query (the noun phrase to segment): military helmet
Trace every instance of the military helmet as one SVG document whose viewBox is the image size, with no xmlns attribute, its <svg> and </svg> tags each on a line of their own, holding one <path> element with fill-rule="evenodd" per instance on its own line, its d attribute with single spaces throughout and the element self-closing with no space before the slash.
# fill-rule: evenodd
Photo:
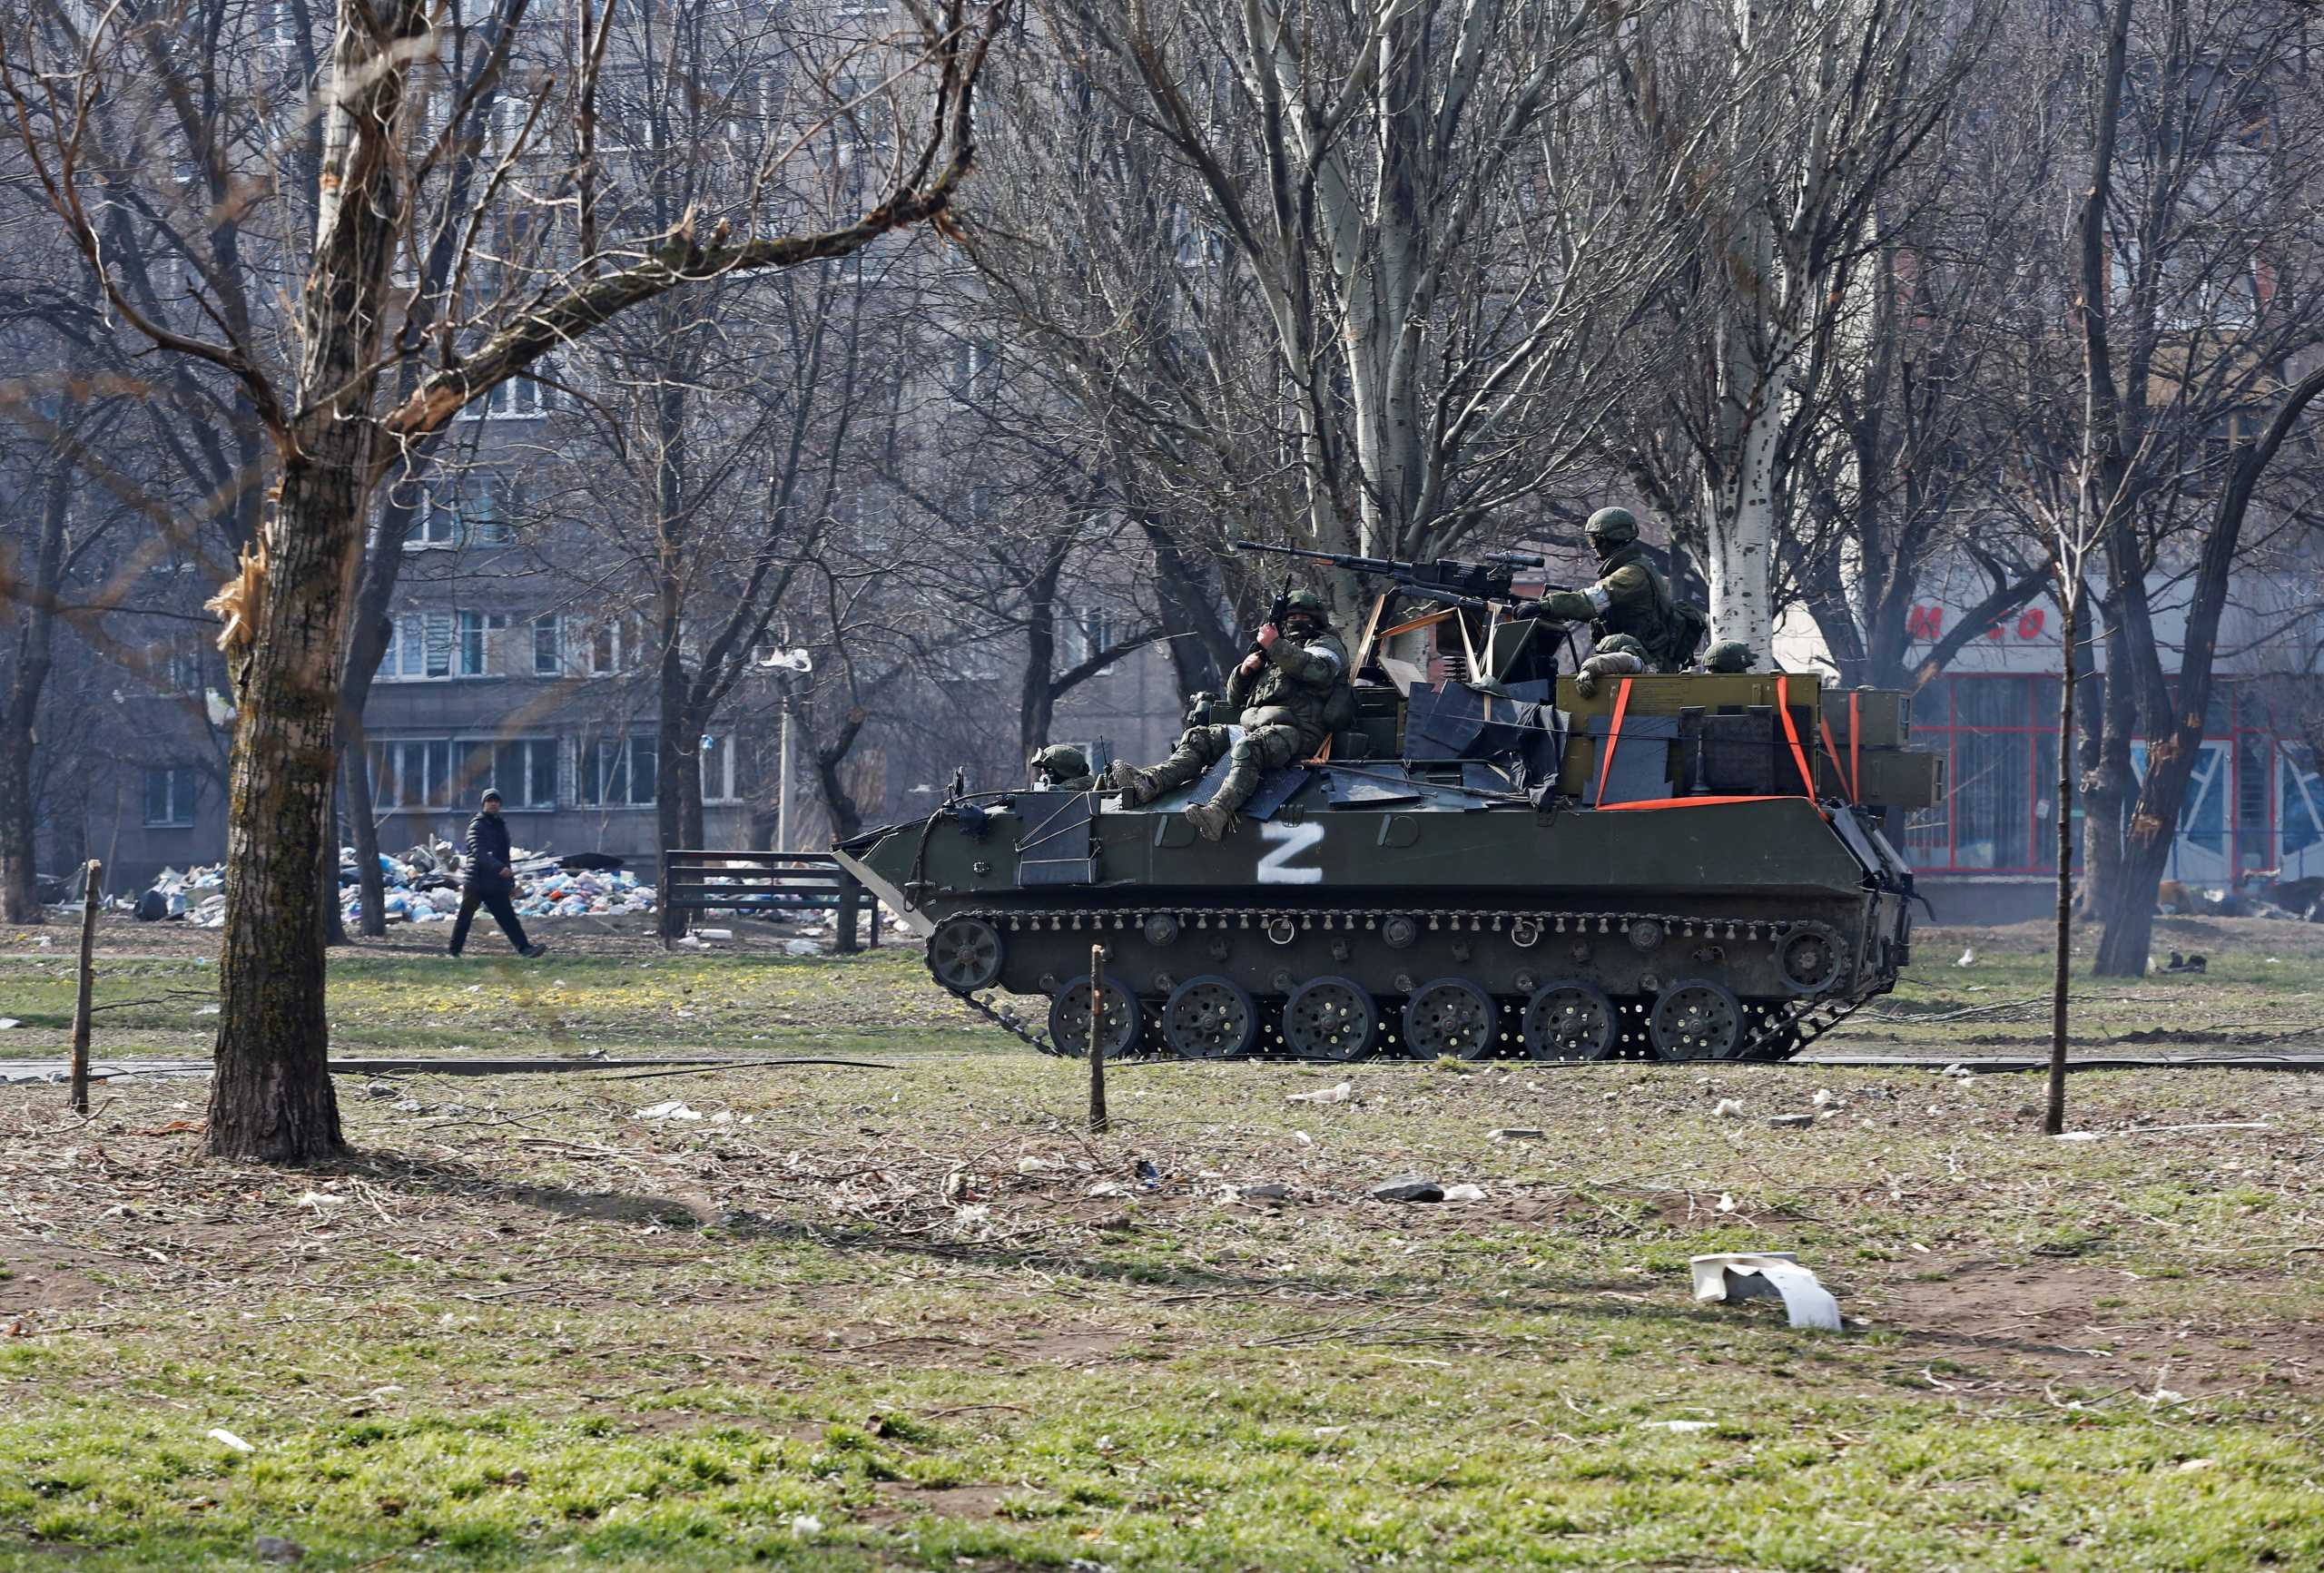
<svg viewBox="0 0 2324 1573">
<path fill-rule="evenodd" d="M 1704 654 L 1704 669 L 1709 672 L 1731 673 L 1749 672 L 1755 664 L 1753 652 L 1748 644 L 1740 640 L 1728 639 L 1714 643 Z"/>
<path fill-rule="evenodd" d="M 1643 661 L 1648 659 L 1649 653 L 1641 641 L 1630 634 L 1617 633 L 1596 642 L 1592 654 L 1627 654 L 1637 657 Z"/>
<path fill-rule="evenodd" d="M 1030 762 L 1033 769 L 1055 780 L 1071 779 L 1089 775 L 1090 770 L 1087 757 L 1080 750 L 1066 744 L 1051 744 L 1037 752 Z"/>
<path fill-rule="evenodd" d="M 1602 546 L 1625 545 L 1638 540 L 1639 529 L 1635 517 L 1628 509 L 1614 506 L 1600 509 L 1590 516 L 1585 526 L 1586 532 L 1593 543 Z"/>
<path fill-rule="evenodd" d="M 1302 588 L 1292 592 L 1286 598 L 1286 616 L 1305 614 L 1320 621 L 1329 622 L 1329 605 L 1322 595 L 1312 590 Z"/>
</svg>

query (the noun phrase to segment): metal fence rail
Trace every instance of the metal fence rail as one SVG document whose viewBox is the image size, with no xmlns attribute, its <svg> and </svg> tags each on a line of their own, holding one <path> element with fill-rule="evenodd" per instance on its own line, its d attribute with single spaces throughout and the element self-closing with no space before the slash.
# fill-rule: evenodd
<svg viewBox="0 0 2324 1573">
<path fill-rule="evenodd" d="M 691 929 L 693 914 L 718 911 L 768 917 L 828 910 L 837 913 L 837 949 L 844 954 L 859 949 L 858 917 L 867 903 L 871 910 L 870 944 L 876 949 L 879 941 L 879 900 L 842 870 L 831 853 L 672 849 L 661 856 L 659 900 L 666 908 L 686 913 Z"/>
</svg>

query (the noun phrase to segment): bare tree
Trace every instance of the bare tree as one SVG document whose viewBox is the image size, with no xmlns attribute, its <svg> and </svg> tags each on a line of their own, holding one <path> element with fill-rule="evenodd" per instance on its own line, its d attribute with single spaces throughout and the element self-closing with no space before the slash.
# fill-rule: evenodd
<svg viewBox="0 0 2324 1573">
<path fill-rule="evenodd" d="M 1606 25 L 1607 102 L 1623 133 L 1605 140 L 1616 151 L 1616 188 L 1649 226 L 1697 237 L 1692 262 L 1658 290 L 1634 337 L 1645 345 L 1674 344 L 1685 375 L 1664 379 L 1667 397 L 1630 405 L 1613 430 L 1616 456 L 1706 567 L 1715 634 L 1768 652 L 1775 622 L 1777 546 L 1794 519 L 1799 487 L 1790 467 L 1829 394 L 1852 321 L 1894 285 L 1878 270 L 1900 204 L 1884 211 L 1883 196 L 1939 124 L 1989 25 L 1983 5 L 1957 21 L 1942 0 L 1876 0 L 1839 7 L 1811 0 L 1775 0 L 1748 8 L 1688 7 L 1611 18 Z"/>
<path fill-rule="evenodd" d="M 1054 0 L 1012 85 L 1016 138 L 998 155 L 1030 172 L 1054 219 L 980 226 L 976 246 L 1032 350 L 1059 368 L 1059 382 L 1127 450 L 1100 460 L 1128 509 L 1164 526 L 1200 474 L 1238 478 L 1221 513 L 1337 547 L 1399 556 L 1447 549 L 1576 460 L 1610 394 L 1602 375 L 1624 303 L 1678 254 L 1678 235 L 1621 229 L 1627 212 L 1586 183 L 1582 143 L 1604 129 L 1584 114 L 1591 9 L 1535 3 L 1216 6 Z M 1157 573 L 1179 573 L 1157 544 Z"/>
<path fill-rule="evenodd" d="M 796 266 L 858 250 L 880 235 L 942 214 L 972 161 L 971 88 L 1000 15 L 997 5 L 971 17 L 963 0 L 924 15 L 916 68 L 927 74 L 929 110 L 894 185 L 854 221 L 807 234 L 755 233 L 785 219 L 746 190 L 723 216 L 691 212 L 665 231 L 622 241 L 597 234 L 583 163 L 575 204 L 552 200 L 560 180 L 537 190 L 521 155 L 556 96 L 543 84 L 479 198 L 466 213 L 443 211 L 443 138 L 415 162 L 404 156 L 414 118 L 446 113 L 422 89 L 438 41 L 432 8 L 404 0 L 379 12 L 341 0 L 317 106 L 322 133 L 312 224 L 279 223 L 286 255 L 299 259 L 295 332 L 283 355 L 221 313 L 197 329 L 174 326 L 142 310 L 106 238 L 91 185 L 136 186 L 148 172 L 113 162 L 106 133 L 113 116 L 203 94 L 182 63 L 213 58 L 191 14 L 105 15 L 84 29 L 79 7 L 45 8 L 7 38 L 0 75 L 35 181 L 125 330 L 223 373 L 256 411 L 275 481 L 241 574 L 222 593 L 239 716 L 230 818 L 221 1024 L 206 1145 L 219 1155 L 295 1162 L 337 1150 L 340 1134 L 324 1060 L 323 961 L 317 918 L 347 614 L 369 494 L 402 447 L 442 429 L 468 402 L 640 303 L 741 273 Z M 415 342 L 397 331 L 396 258 L 419 236 L 447 225 L 461 232 L 466 254 L 428 336 Z M 279 184 L 231 172 L 223 150 L 203 133 L 191 149 L 212 173 L 218 204 L 257 211 L 285 204 Z M 423 357 L 432 367 L 394 408 L 380 408 L 381 374 L 399 360 Z M 527 33 L 527 0 L 504 0 L 497 57 L 505 64 Z"/>
<path fill-rule="evenodd" d="M 2107 920 L 2093 968 L 2102 976 L 2144 972 L 2154 904 L 2201 745 L 2234 569 L 2252 545 L 2250 520 L 2271 471 L 2324 387 L 2324 256 L 2308 222 L 2324 172 L 2305 14 L 2274 0 L 2163 0 L 2144 11 L 2118 5 L 2093 34 L 2078 15 L 2065 18 L 2101 64 L 2086 99 L 2088 175 L 2065 251 L 2079 337 L 2079 398 L 2053 404 L 2066 418 L 2028 442 L 2028 475 L 2053 464 L 2051 511 L 2085 520 L 2103 550 L 2106 677 L 2102 705 L 2084 708 L 2084 851 L 2093 906 Z M 2184 604 L 2178 672 L 2167 671 L 2159 624 L 2171 602 Z M 2132 740 L 2150 739 L 2143 776 L 2133 771 Z M 2027 21 L 2053 37 L 2060 17 L 2037 14 Z"/>
</svg>

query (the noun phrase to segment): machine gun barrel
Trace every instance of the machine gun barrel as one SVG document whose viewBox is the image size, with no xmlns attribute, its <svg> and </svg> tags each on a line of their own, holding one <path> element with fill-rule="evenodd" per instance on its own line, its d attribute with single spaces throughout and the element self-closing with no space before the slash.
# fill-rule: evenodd
<svg viewBox="0 0 2324 1573">
<path fill-rule="evenodd" d="M 1327 563 L 1351 572 L 1385 578 L 1416 592 L 1443 592 L 1467 598 L 1471 604 L 1509 600 L 1512 577 L 1512 566 L 1503 562 L 1479 562 L 1441 557 L 1431 561 L 1409 561 L 1334 553 L 1236 539 L 1230 546 L 1237 551 L 1270 554 Z"/>
<path fill-rule="evenodd" d="M 1494 609 L 1493 603 L 1486 599 L 1398 576 L 1390 575 L 1391 581 L 1402 588 L 1422 598 L 1469 609 L 1490 613 Z"/>
</svg>

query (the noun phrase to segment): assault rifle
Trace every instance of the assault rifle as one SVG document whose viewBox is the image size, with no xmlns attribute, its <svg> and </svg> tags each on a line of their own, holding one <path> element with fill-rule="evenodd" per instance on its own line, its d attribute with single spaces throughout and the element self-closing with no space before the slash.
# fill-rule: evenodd
<svg viewBox="0 0 2324 1573">
<path fill-rule="evenodd" d="M 1236 551 L 1263 553 L 1323 562 L 1354 573 L 1384 578 L 1416 594 L 1452 604 L 1480 607 L 1486 602 L 1509 602 L 1514 568 L 1531 565 L 1503 560 L 1507 553 L 1481 562 L 1443 557 L 1430 561 L 1408 561 L 1339 554 L 1241 540 L 1230 543 Z"/>
</svg>

